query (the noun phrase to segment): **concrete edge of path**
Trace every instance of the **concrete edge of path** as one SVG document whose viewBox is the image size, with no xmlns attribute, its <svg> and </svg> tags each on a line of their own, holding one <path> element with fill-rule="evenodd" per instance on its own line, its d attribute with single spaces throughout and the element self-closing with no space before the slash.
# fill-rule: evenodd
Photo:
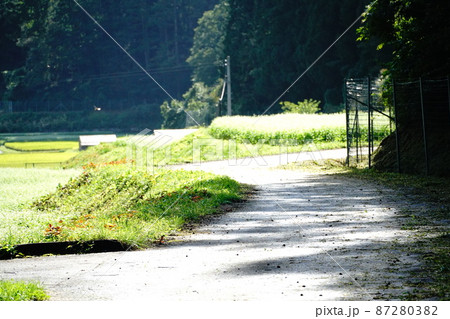
<svg viewBox="0 0 450 319">
<path fill-rule="evenodd" d="M 0 251 L 0 260 L 5 259 L 12 259 L 17 257 L 34 256 L 42 256 L 48 254 L 62 255 L 69 254 L 94 253 L 124 251 L 132 248 L 116 240 L 94 240 L 92 241 L 87 241 L 83 242 L 73 241 L 56 242 L 38 243 L 22 244 L 14 246 L 12 250 L 6 251 Z"/>
</svg>

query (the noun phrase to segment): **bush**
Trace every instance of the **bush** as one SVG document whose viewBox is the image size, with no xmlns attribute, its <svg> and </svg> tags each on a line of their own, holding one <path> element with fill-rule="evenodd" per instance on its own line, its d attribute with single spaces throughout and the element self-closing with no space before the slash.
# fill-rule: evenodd
<svg viewBox="0 0 450 319">
<path fill-rule="evenodd" d="M 310 99 L 308 100 L 306 99 L 302 102 L 297 102 L 297 104 L 295 104 L 291 102 L 286 101 L 284 102 L 280 102 L 281 106 L 281 110 L 282 109 L 284 113 L 292 113 L 307 114 L 311 114 L 318 113 L 320 108 L 319 107 L 321 102 L 316 100 Z"/>
</svg>

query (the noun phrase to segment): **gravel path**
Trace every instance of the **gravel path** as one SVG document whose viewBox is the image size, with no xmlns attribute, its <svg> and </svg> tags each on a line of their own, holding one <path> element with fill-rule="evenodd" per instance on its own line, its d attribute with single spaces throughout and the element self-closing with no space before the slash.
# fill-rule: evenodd
<svg viewBox="0 0 450 319">
<path fill-rule="evenodd" d="M 407 291 L 408 271 L 420 267 L 416 256 L 405 254 L 392 248 L 392 242 L 405 243 L 411 240 L 409 232 L 401 230 L 401 221 L 396 215 L 402 210 L 420 208 L 419 204 L 400 196 L 395 192 L 369 182 L 297 171 L 286 171 L 269 168 L 280 162 L 265 158 L 269 164 L 263 166 L 259 163 L 232 163 L 226 162 L 206 163 L 188 168 L 208 170 L 229 175 L 242 182 L 255 185 L 256 189 L 249 200 L 233 211 L 211 219 L 188 234 L 178 237 L 176 241 L 147 250 L 83 255 L 56 256 L 0 261 L 0 277 L 41 281 L 46 287 L 53 300 L 138 300 L 147 298 L 170 300 L 357 300 L 388 299 L 391 293 L 397 296 Z M 304 155 L 326 157 L 327 151 Z"/>
</svg>

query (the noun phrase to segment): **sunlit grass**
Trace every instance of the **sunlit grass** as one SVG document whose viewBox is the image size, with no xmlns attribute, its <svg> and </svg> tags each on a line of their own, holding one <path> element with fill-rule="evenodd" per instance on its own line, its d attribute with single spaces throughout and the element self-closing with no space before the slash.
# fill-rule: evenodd
<svg viewBox="0 0 450 319">
<path fill-rule="evenodd" d="M 227 116 L 216 118 L 210 127 L 221 126 L 226 126 L 234 129 L 249 130 L 253 130 L 265 132 L 282 131 L 286 132 L 291 130 L 304 131 L 326 127 L 346 127 L 346 117 L 344 113 L 328 114 L 281 114 L 258 116 Z"/>
<path fill-rule="evenodd" d="M 54 191 L 59 184 L 64 184 L 72 177 L 77 176 L 81 170 L 73 169 L 64 170 L 60 169 L 36 169 L 14 168 L 0 168 L 0 213 L 7 211 L 16 211 L 26 208 L 26 205 L 40 196 L 49 192 Z"/>
<path fill-rule="evenodd" d="M 41 141 L 37 142 L 11 142 L 5 143 L 5 147 L 15 150 L 20 151 L 28 151 L 26 152 L 35 151 L 51 151 L 77 149 L 78 147 L 78 142 L 72 141 Z"/>
<path fill-rule="evenodd" d="M 202 172 L 161 170 L 154 174 L 122 164 L 89 169 L 51 193 L 38 199 L 30 206 L 30 196 L 27 201 L 23 200 L 18 204 L 12 202 L 4 208 L 0 218 L 0 245 L 4 251 L 9 252 L 18 244 L 59 241 L 86 241 L 102 239 L 114 239 L 134 247 L 143 247 L 164 235 L 180 229 L 186 222 L 195 220 L 204 215 L 215 213 L 220 204 L 232 201 L 240 198 L 240 184 L 228 178 Z M 13 184 L 19 193 L 27 187 L 18 185 L 15 181 L 6 179 L 3 185 L 6 194 Z M 32 185 L 37 189 L 39 184 L 30 179 L 27 184 Z M 9 196 L 18 197 L 9 191 Z M 42 188 L 40 194 L 46 194 Z"/>
<path fill-rule="evenodd" d="M 77 152 L 69 151 L 64 152 L 32 152 L 14 153 L 0 154 L 0 167 L 32 167 L 33 165 L 37 167 L 56 167 L 60 166 L 75 156 L 76 156 Z"/>
<path fill-rule="evenodd" d="M 224 139 L 234 139 L 240 141 L 248 141 L 251 143 L 261 143 L 279 140 L 291 140 L 300 143 L 307 141 L 319 142 L 334 141 L 344 141 L 346 137 L 346 118 L 344 113 L 337 114 L 280 114 L 254 117 L 250 116 L 237 116 L 216 118 L 209 127 L 209 133 L 214 137 Z"/>
<path fill-rule="evenodd" d="M 39 301 L 48 300 L 49 296 L 45 292 L 43 288 L 39 283 L 33 282 L 29 282 L 10 280 L 5 281 L 3 279 L 0 283 L 0 301 Z"/>
</svg>

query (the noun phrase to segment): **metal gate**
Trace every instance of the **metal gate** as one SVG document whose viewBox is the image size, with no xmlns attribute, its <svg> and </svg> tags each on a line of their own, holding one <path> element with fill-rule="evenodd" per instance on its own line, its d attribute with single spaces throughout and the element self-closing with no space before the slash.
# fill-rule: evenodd
<svg viewBox="0 0 450 319">
<path fill-rule="evenodd" d="M 372 167 L 374 152 L 381 141 L 395 130 L 395 120 L 393 115 L 392 104 L 383 100 L 381 89 L 382 82 L 378 79 L 374 79 L 368 78 L 350 79 L 346 79 L 345 84 L 345 89 L 347 137 L 347 165 L 350 166 L 354 165 Z"/>
</svg>

